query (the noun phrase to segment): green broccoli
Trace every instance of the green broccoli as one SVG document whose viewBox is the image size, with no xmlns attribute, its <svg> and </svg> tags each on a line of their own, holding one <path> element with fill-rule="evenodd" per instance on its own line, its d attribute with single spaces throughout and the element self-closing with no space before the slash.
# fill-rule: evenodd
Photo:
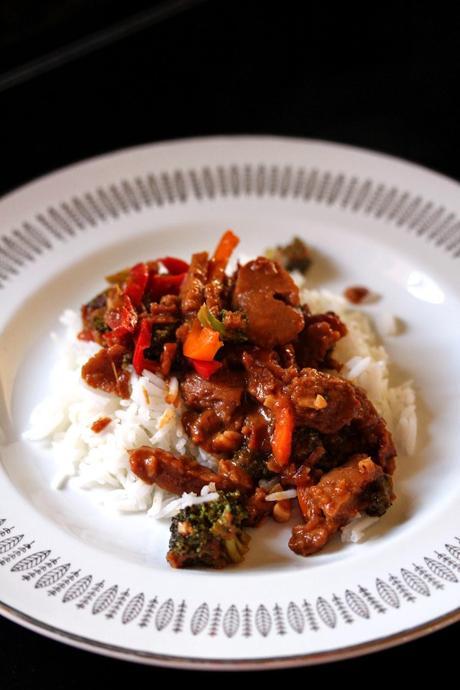
<svg viewBox="0 0 460 690">
<path fill-rule="evenodd" d="M 223 568 L 230 564 L 241 562 L 248 549 L 250 537 L 242 528 L 242 523 L 247 517 L 247 512 L 243 504 L 240 492 L 236 491 L 219 492 L 219 499 L 187 507 L 172 519 L 171 528 L 171 534 L 167 559 L 172 567 L 179 568 L 197 566 L 204 566 L 214 568 Z"/>
<path fill-rule="evenodd" d="M 175 332 L 178 324 L 174 322 L 172 323 L 167 323 L 155 325 L 152 330 L 151 346 L 145 349 L 144 354 L 145 358 L 154 361 L 159 360 L 160 356 L 163 351 L 163 345 L 168 342 L 176 342 Z"/>
<path fill-rule="evenodd" d="M 105 323 L 103 316 L 99 315 L 92 317 L 92 324 L 94 329 L 99 333 L 105 333 L 109 331 L 110 329 Z"/>
<path fill-rule="evenodd" d="M 379 517 L 383 515 L 391 505 L 395 497 L 393 491 L 392 478 L 388 475 L 384 474 L 384 475 L 369 485 L 364 491 L 361 497 L 363 504 L 363 509 L 368 515 Z"/>
<path fill-rule="evenodd" d="M 305 274 L 311 265 L 312 261 L 311 249 L 298 237 L 294 237 L 289 244 L 282 246 L 278 246 L 275 248 L 269 248 L 265 253 L 266 257 L 270 259 L 278 262 L 288 271 L 292 271 L 296 270 L 303 274 Z"/>
<path fill-rule="evenodd" d="M 257 482 L 261 479 L 265 479 L 265 480 L 273 478 L 275 475 L 267 466 L 267 456 L 257 451 L 252 451 L 246 446 L 242 446 L 233 456 L 232 461 L 247 472 L 252 479 Z"/>
</svg>

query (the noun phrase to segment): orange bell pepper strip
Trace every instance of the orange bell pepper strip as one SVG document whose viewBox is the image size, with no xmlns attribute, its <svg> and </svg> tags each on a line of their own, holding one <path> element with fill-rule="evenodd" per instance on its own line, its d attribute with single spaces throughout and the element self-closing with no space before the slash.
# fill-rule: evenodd
<svg viewBox="0 0 460 690">
<path fill-rule="evenodd" d="M 221 238 L 215 251 L 213 256 L 210 261 L 208 279 L 213 280 L 218 279 L 220 275 L 224 272 L 229 259 L 235 248 L 239 243 L 239 239 L 231 230 L 227 230 Z"/>
<path fill-rule="evenodd" d="M 186 357 L 197 360 L 208 362 L 213 360 L 217 352 L 223 345 L 218 332 L 208 327 L 202 327 L 199 321 L 195 320 L 190 331 L 185 340 L 183 348 L 183 352 Z"/>
</svg>

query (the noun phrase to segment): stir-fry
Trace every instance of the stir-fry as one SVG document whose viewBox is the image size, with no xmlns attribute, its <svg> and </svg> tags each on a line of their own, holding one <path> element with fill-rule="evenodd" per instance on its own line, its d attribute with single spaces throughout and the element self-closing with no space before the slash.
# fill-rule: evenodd
<svg viewBox="0 0 460 690">
<path fill-rule="evenodd" d="M 97 342 L 102 348 L 83 366 L 82 377 L 89 386 L 128 399 L 132 367 L 139 376 L 145 371 L 178 378 L 183 428 L 192 442 L 216 459 L 215 469 L 203 466 L 194 457 L 178 456 L 159 448 L 143 446 L 129 450 L 130 467 L 137 477 L 179 496 L 184 493 L 207 494 L 206 499 L 183 509 L 172 520 L 168 561 L 173 567 L 202 566 L 218 568 L 243 560 L 250 539 L 244 528 L 256 526 L 269 517 L 283 524 L 299 513 L 299 524 L 294 525 L 288 547 L 303 557 L 320 551 L 331 537 L 358 515 L 382 516 L 393 500 L 392 479 L 396 454 L 390 432 L 363 390 L 340 376 L 341 365 L 334 357 L 334 346 L 346 333 L 346 326 L 334 312 L 312 315 L 307 304 L 301 304 L 297 286 L 281 260 L 279 251 L 275 260 L 260 256 L 228 273 L 227 264 L 239 240 L 231 231 L 225 232 L 212 256 L 205 251 L 194 254 L 189 264 L 172 256 L 143 262 L 107 278 L 109 286 L 82 308 L 83 326 L 79 338 Z M 308 267 L 310 256 L 298 239 L 285 253 L 291 268 Z"/>
</svg>

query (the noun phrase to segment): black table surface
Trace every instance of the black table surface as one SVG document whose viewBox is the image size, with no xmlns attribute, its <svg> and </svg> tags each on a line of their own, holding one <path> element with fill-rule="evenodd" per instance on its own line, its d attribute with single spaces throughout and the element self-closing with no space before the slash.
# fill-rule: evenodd
<svg viewBox="0 0 460 690">
<path fill-rule="evenodd" d="M 309 7 L 304 15 L 299 14 L 300 3 L 287 1 L 270 10 L 267 3 L 216 0 L 162 3 L 133 0 L 128 8 L 103 0 L 35 3 L 30 0 L 8 0 L 0 5 L 0 147 L 1 155 L 0 194 L 55 169 L 94 155 L 141 143 L 215 134 L 274 134 L 336 141 L 381 151 L 422 164 L 460 180 L 460 132 L 459 63 L 455 53 L 459 24 L 445 13 L 422 12 L 420 3 L 374 5 L 364 13 L 347 5 L 340 9 Z M 90 678 L 115 677 L 122 682 L 147 679 L 154 672 L 170 678 L 184 671 L 153 669 L 93 655 L 47 639 L 0 618 L 0 686 L 5 689 L 34 687 L 45 679 L 55 687 L 78 688 Z M 383 663 L 388 673 L 400 665 L 426 673 L 435 661 L 438 668 L 448 668 L 452 661 L 452 649 L 460 628 L 458 624 L 399 647 L 363 657 L 310 668 L 309 677 L 330 679 L 336 674 L 375 671 Z M 126 23 L 139 16 L 141 30 L 111 32 L 106 30 Z M 96 51 L 85 41 L 99 31 Z M 297 676 L 303 669 L 270 672 Z M 160 9 L 157 17 L 136 14 Z M 53 60 L 36 61 L 50 52 Z"/>
</svg>

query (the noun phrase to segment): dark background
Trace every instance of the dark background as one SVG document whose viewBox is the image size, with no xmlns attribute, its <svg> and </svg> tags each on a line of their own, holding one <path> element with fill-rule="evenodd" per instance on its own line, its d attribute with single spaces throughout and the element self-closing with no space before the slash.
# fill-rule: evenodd
<svg viewBox="0 0 460 690">
<path fill-rule="evenodd" d="M 146 0 L 117 3 L 107 0 L 0 0 L 0 195 L 54 169 L 97 154 L 142 143 L 190 136 L 229 133 L 266 133 L 326 139 L 378 150 L 414 161 L 460 180 L 459 23 L 435 2 L 367 3 L 365 11 L 352 3 L 323 3 L 323 9 L 306 3 L 286 0 L 269 9 L 268 3 L 246 0 L 170 0 L 162 3 Z M 178 672 L 152 669 L 98 657 L 51 642 L 0 618 L 0 681 L 2 689 L 30 688 L 48 679 L 56 689 L 86 686 L 89 678 L 118 677 L 122 682 L 146 681 L 155 672 L 157 680 L 182 680 Z M 382 680 L 391 677 L 400 665 L 425 674 L 435 661 L 439 669 L 452 662 L 451 650 L 459 630 L 458 625 L 398 648 L 358 659 L 307 669 L 308 679 L 332 680 L 336 673 L 368 682 L 380 668 Z M 295 680 L 303 670 L 282 671 Z"/>
<path fill-rule="evenodd" d="M 258 0 L 166 0 L 169 8 L 179 8 L 178 1 L 190 9 L 47 73 L 3 91 L 0 76 L 0 194 L 50 170 L 104 152 L 149 141 L 221 133 L 268 133 L 327 139 L 385 151 L 460 178 L 458 21 L 442 12 L 435 13 L 436 2 L 426 11 L 422 2 L 368 3 L 365 12 L 348 3 L 324 3 L 324 10 L 310 3 L 282 0 L 274 10 Z M 70 43 L 145 10 L 164 6 L 153 0 L 131 0 L 126 4 L 103 0 L 0 0 L 0 69 L 4 73 L 46 53 L 66 47 Z"/>
</svg>

